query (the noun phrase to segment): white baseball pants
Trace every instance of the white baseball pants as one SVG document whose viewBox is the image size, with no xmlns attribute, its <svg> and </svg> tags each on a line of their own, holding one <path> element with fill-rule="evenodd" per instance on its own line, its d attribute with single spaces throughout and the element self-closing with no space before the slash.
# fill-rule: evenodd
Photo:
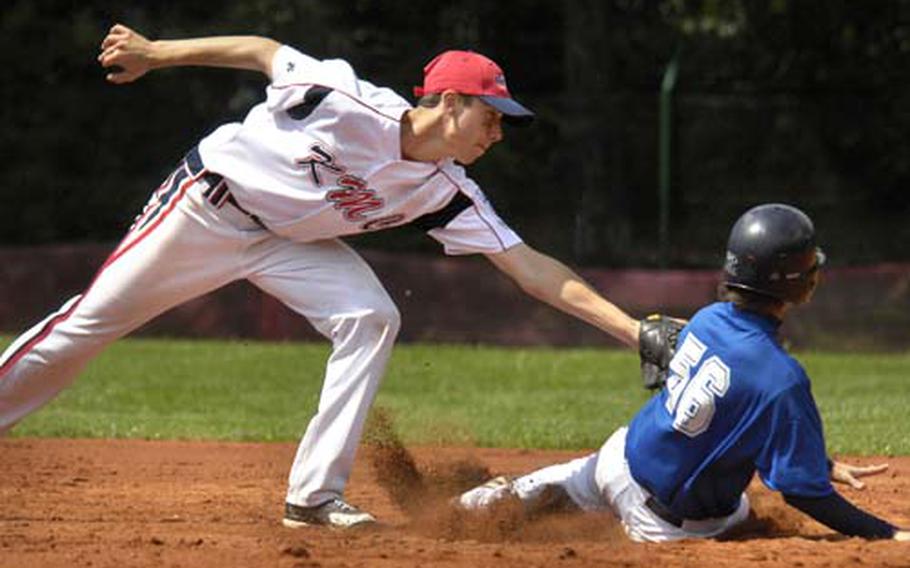
<svg viewBox="0 0 910 568">
<path fill-rule="evenodd" d="M 750 503 L 744 493 L 736 511 L 727 517 L 699 520 L 683 520 L 680 527 L 665 520 L 646 505 L 649 495 L 631 476 L 624 452 L 627 428 L 623 427 L 612 434 L 598 452 L 565 463 L 549 466 L 515 479 L 508 485 L 489 484 L 465 492 L 458 501 L 467 509 L 483 509 L 506 497 L 510 493 L 531 505 L 549 487 L 560 486 L 576 505 L 588 512 L 612 512 L 620 521 L 629 538 L 638 542 L 663 542 L 693 538 L 709 538 L 721 535 L 748 517 Z"/>
<path fill-rule="evenodd" d="M 307 427 L 290 472 L 287 502 L 308 507 L 341 496 L 352 467 L 363 426 L 381 379 L 400 324 L 398 310 L 368 265 L 340 240 L 298 243 L 273 235 L 226 199 L 227 188 L 219 176 L 207 173 L 192 153 L 156 192 L 126 237 L 103 265 L 88 288 L 14 341 L 0 357 L 0 434 L 45 404 L 71 383 L 86 364 L 110 343 L 172 307 L 239 279 L 246 279 L 302 315 L 333 344 L 316 413 Z"/>
</svg>

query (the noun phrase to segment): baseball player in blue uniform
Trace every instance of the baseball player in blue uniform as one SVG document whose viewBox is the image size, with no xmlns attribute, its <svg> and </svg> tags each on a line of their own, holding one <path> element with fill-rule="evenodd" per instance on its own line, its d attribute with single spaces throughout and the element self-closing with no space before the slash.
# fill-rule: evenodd
<svg viewBox="0 0 910 568">
<path fill-rule="evenodd" d="M 632 540 L 654 542 L 721 535 L 747 518 L 750 505 L 744 492 L 756 472 L 767 487 L 783 494 L 786 502 L 840 533 L 869 538 L 910 539 L 909 533 L 855 507 L 834 491 L 832 480 L 862 487 L 858 477 L 883 471 L 886 466 L 856 467 L 828 460 L 822 424 L 804 368 L 782 348 L 777 337 L 778 328 L 792 307 L 811 300 L 825 256 L 816 245 L 813 223 L 801 210 L 783 204 L 766 204 L 748 210 L 735 224 L 728 240 L 723 299 L 698 311 L 681 333 L 665 387 L 643 407 L 627 426 L 614 433 L 597 453 L 563 464 L 548 467 L 511 481 L 501 477 L 460 495 L 459 503 L 467 509 L 481 509 L 509 496 L 520 498 L 530 511 L 561 502 L 588 511 L 609 510 L 615 513 Z"/>
<path fill-rule="evenodd" d="M 394 92 L 361 79 L 345 60 L 318 60 L 267 38 L 246 36 L 151 41 L 123 25 L 114 26 L 102 42 L 99 62 L 112 71 L 107 80 L 117 84 L 130 82 L 157 68 L 192 65 L 239 68 L 261 72 L 270 79 L 263 102 L 254 106 L 242 121 L 222 125 L 200 140 L 158 189 L 87 289 L 16 339 L 0 357 L 0 434 L 51 400 L 107 345 L 172 307 L 237 280 L 246 279 L 305 318 L 333 344 L 317 409 L 302 439 L 289 476 L 284 522 L 285 526 L 324 525 L 347 527 L 375 521 L 372 515 L 344 501 L 343 496 L 367 414 L 379 386 L 401 321 L 398 310 L 370 268 L 340 237 L 410 224 L 440 242 L 448 255 L 483 254 L 525 292 L 595 326 L 646 355 L 655 353 L 641 324 L 604 298 L 565 265 L 527 245 L 502 219 L 462 166 L 474 162 L 503 138 L 502 123 L 526 124 L 534 114 L 511 96 L 500 66 L 474 51 L 447 51 L 427 64 L 415 107 Z"/>
</svg>

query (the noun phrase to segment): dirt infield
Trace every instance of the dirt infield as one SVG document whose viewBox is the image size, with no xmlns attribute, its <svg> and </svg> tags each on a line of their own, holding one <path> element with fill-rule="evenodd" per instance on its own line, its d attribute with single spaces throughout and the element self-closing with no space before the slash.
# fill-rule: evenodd
<svg viewBox="0 0 910 568">
<path fill-rule="evenodd" d="M 69 566 L 278 567 L 522 566 L 657 566 L 664 568 L 683 566 L 910 566 L 910 544 L 841 538 L 783 505 L 777 497 L 757 485 L 750 489 L 757 517 L 742 538 L 726 542 L 688 542 L 665 545 L 639 545 L 628 542 L 610 517 L 557 516 L 526 523 L 507 515 L 482 521 L 465 519 L 439 504 L 442 496 L 474 478 L 493 473 L 518 473 L 581 454 L 577 453 L 453 448 L 418 448 L 411 452 L 422 476 L 421 480 L 393 479 L 383 487 L 377 481 L 398 475 L 383 467 L 382 449 L 363 448 L 349 486 L 348 499 L 377 514 L 382 523 L 376 528 L 343 532 L 321 529 L 289 530 L 280 525 L 286 474 L 295 450 L 295 444 L 264 444 L 104 440 L 0 439 L 0 568 Z M 867 491 L 843 491 L 852 501 L 891 520 L 910 526 L 910 457 L 885 459 L 892 465 L 887 473 L 870 479 Z M 418 481 L 426 486 L 418 499 L 400 489 Z M 855 463 L 878 463 L 882 459 L 862 458 Z"/>
</svg>

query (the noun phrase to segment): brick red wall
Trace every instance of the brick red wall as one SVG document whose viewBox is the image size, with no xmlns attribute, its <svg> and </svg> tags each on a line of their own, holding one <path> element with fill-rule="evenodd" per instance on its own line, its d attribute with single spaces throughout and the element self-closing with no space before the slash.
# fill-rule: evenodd
<svg viewBox="0 0 910 568">
<path fill-rule="evenodd" d="M 403 316 L 401 341 L 462 342 L 514 345 L 618 345 L 602 333 L 525 296 L 483 258 L 452 258 L 367 251 L 363 253 L 398 304 Z M 826 268 L 823 283 L 812 304 L 798 309 L 785 325 L 784 335 L 798 348 L 910 349 L 910 264 L 889 264 L 857 268 Z M 0 249 L 0 330 L 17 334 L 86 287 L 113 245 L 61 245 L 57 246 Z M 319 338 L 306 321 L 247 283 L 239 282 L 179 307 L 144 326 L 137 334 L 194 337 L 238 337 L 274 340 L 311 340 Z M 681 316 L 691 315 L 698 307 L 712 300 L 719 272 L 712 270 L 615 270 L 590 268 L 579 271 L 599 290 L 623 308 L 637 315 L 659 310 Z"/>
</svg>

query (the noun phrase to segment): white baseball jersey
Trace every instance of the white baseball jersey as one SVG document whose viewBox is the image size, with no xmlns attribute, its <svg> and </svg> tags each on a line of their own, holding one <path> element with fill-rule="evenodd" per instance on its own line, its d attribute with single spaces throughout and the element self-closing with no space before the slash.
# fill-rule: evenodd
<svg viewBox="0 0 910 568">
<path fill-rule="evenodd" d="M 504 251 L 522 241 L 498 216 L 481 190 L 451 158 L 432 163 L 403 160 L 400 145 L 401 117 L 412 105 L 390 90 L 359 79 L 349 64 L 340 60 L 319 61 L 285 45 L 276 52 L 266 101 L 254 107 L 242 122 L 223 125 L 201 141 L 199 150 L 206 168 L 225 177 L 227 189 L 239 205 L 274 233 L 296 241 L 309 242 L 413 223 L 443 244 L 447 254 L 494 253 Z"/>
</svg>

